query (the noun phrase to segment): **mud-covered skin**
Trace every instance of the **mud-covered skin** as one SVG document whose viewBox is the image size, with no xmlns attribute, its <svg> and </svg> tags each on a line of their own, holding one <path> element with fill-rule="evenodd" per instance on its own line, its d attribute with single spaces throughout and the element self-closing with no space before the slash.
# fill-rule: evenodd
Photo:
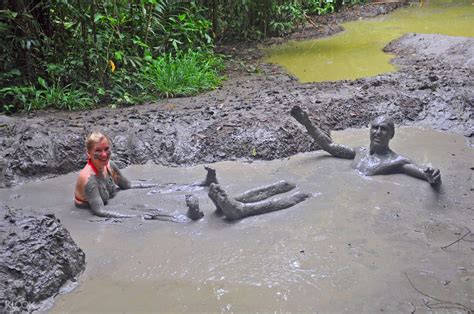
<svg viewBox="0 0 474 314">
<path fill-rule="evenodd" d="M 294 189 L 296 185 L 283 180 L 282 180 L 272 184 L 256 188 L 251 190 L 246 191 L 234 197 L 235 200 L 239 202 L 246 203 L 258 202 L 278 194 L 285 193 Z"/>
<path fill-rule="evenodd" d="M 293 183 L 289 183 L 283 180 L 282 180 L 275 183 L 246 191 L 233 197 L 235 201 L 243 203 L 248 203 L 261 201 L 273 196 L 290 191 L 296 187 Z M 216 208 L 215 212 L 218 214 L 223 214 L 222 210 L 219 204 L 215 200 L 215 198 L 211 198 Z"/>
<path fill-rule="evenodd" d="M 334 143 L 328 135 L 324 134 L 322 130 L 315 126 L 310 120 L 306 112 L 305 112 L 298 106 L 294 106 L 290 113 L 296 120 L 306 128 L 309 134 L 323 150 L 327 151 L 327 152 L 336 157 L 348 159 L 353 159 L 355 156 L 355 152 L 352 148 L 342 145 Z"/>
<path fill-rule="evenodd" d="M 116 162 L 111 161 L 110 164 L 114 174 L 114 179 L 116 183 L 120 188 L 121 189 L 125 190 L 127 189 L 146 188 L 156 187 L 161 185 L 162 184 L 158 183 L 139 181 L 131 181 L 126 178 L 122 173 L 120 169 L 115 163 Z"/>
<path fill-rule="evenodd" d="M 391 150 L 382 155 L 375 153 L 370 154 L 368 148 L 364 147 L 360 147 L 356 152 L 356 155 L 352 164 L 353 168 L 358 171 L 362 174 L 367 176 L 388 174 L 393 173 L 400 172 L 399 169 L 404 165 L 411 163 L 409 159 L 396 153 Z"/>
<path fill-rule="evenodd" d="M 191 221 L 192 220 L 185 215 L 177 213 L 170 213 L 161 209 L 147 209 L 146 213 L 144 213 L 141 217 L 146 220 L 155 220 L 167 222 L 180 223 L 187 223 Z"/>
<path fill-rule="evenodd" d="M 209 186 L 213 183 L 218 184 L 218 182 L 216 174 L 216 170 L 213 168 L 208 166 L 204 166 L 204 167 L 207 172 L 205 179 L 201 182 L 195 185 L 208 187 Z"/>
<path fill-rule="evenodd" d="M 137 216 L 135 215 L 131 215 L 123 214 L 113 211 L 104 209 L 111 195 L 106 191 L 107 189 L 106 185 L 108 180 L 92 175 L 91 175 L 88 180 L 87 184 L 85 186 L 84 191 L 86 195 L 89 208 L 93 214 L 100 217 L 113 218 L 129 218 Z M 115 191 L 115 186 L 113 186 L 113 187 Z"/>
<path fill-rule="evenodd" d="M 200 211 L 198 198 L 190 194 L 186 194 L 185 197 L 186 204 L 188 208 L 187 215 L 187 217 L 193 220 L 197 220 L 201 219 L 204 215 L 205 214 L 201 211 Z"/>
<path fill-rule="evenodd" d="M 300 123 L 305 127 L 309 134 L 321 148 L 336 157 L 348 159 L 355 159 L 351 166 L 362 174 L 367 176 L 397 173 L 404 173 L 427 181 L 433 185 L 441 184 L 441 175 L 439 169 L 428 167 L 421 167 L 408 158 L 400 155 L 393 151 L 389 147 L 389 142 L 395 133 L 394 124 L 392 120 L 384 116 L 378 117 L 371 122 L 370 129 L 370 148 L 360 148 L 356 150 L 346 146 L 334 143 L 330 137 L 326 135 L 316 126 L 311 122 L 307 114 L 298 106 L 294 106 L 291 110 L 290 114 Z"/>
<path fill-rule="evenodd" d="M 166 186 L 170 184 L 162 184 L 158 183 L 141 181 L 139 180 L 135 181 L 131 181 L 126 178 L 122 173 L 117 165 L 112 161 L 111 160 L 110 165 L 113 170 L 114 174 L 114 179 L 117 185 L 123 190 L 130 189 L 148 188 L 160 186 Z"/>
<path fill-rule="evenodd" d="M 222 211 L 228 220 L 237 220 L 245 217 L 273 212 L 288 208 L 301 202 L 311 196 L 310 194 L 306 193 L 298 192 L 286 197 L 271 199 L 264 199 L 254 202 L 243 203 L 238 201 L 233 198 L 228 196 L 226 192 L 217 184 L 211 184 L 208 195 L 216 206 L 217 210 Z M 269 190 L 273 190 L 271 186 L 269 186 Z M 261 188 L 257 190 L 264 191 Z M 276 185 L 281 185 L 280 182 Z M 254 192 L 249 193 L 254 195 Z M 276 189 L 272 191 L 276 191 L 279 189 Z"/>
</svg>

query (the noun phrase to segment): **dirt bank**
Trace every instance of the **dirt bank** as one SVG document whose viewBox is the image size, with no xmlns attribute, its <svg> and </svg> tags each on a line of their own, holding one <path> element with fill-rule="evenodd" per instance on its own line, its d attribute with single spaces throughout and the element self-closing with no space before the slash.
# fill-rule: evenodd
<svg viewBox="0 0 474 314">
<path fill-rule="evenodd" d="M 302 84 L 276 66 L 262 64 L 254 59 L 258 52 L 248 53 L 248 69 L 259 68 L 256 74 L 240 70 L 229 71 L 229 78 L 220 89 L 195 97 L 170 99 L 135 107 L 115 109 L 104 108 L 89 112 L 67 112 L 45 111 L 16 115 L 12 117 L 0 116 L 1 164 L 0 186 L 11 186 L 29 179 L 66 173 L 81 168 L 85 160 L 83 139 L 91 130 L 100 129 L 108 133 L 113 140 L 115 158 L 122 166 L 152 162 L 165 165 L 186 165 L 238 159 L 272 159 L 285 157 L 317 148 L 287 114 L 293 105 L 299 105 L 307 109 L 312 117 L 327 131 L 344 129 L 348 127 L 364 127 L 375 116 L 382 113 L 390 114 L 398 124 L 428 124 L 435 128 L 462 133 L 471 143 L 474 132 L 472 115 L 474 98 L 473 59 L 474 40 L 470 38 L 411 34 L 386 46 L 386 50 L 397 55 L 393 62 L 400 67 L 400 72 L 352 81 L 344 81 Z M 373 4 L 357 9 L 384 13 Z M 336 21 L 358 15 L 342 14 L 330 18 Z"/>
<path fill-rule="evenodd" d="M 58 290 L 69 280 L 74 280 L 85 268 L 85 255 L 72 239 L 69 233 L 52 213 L 42 213 L 12 208 L 2 205 L 1 210 L 0 225 L 0 313 L 19 313 L 30 312 L 35 309 L 38 303 L 57 294 Z"/>
</svg>

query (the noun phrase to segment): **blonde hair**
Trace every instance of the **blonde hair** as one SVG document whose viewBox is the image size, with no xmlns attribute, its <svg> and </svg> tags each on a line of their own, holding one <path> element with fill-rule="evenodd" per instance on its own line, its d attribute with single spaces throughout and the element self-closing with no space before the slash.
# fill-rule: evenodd
<svg viewBox="0 0 474 314">
<path fill-rule="evenodd" d="M 86 138 L 85 143 L 85 147 L 88 152 L 93 148 L 93 146 L 105 138 L 108 141 L 109 145 L 113 145 L 112 144 L 108 136 L 98 131 L 94 131 Z"/>
</svg>

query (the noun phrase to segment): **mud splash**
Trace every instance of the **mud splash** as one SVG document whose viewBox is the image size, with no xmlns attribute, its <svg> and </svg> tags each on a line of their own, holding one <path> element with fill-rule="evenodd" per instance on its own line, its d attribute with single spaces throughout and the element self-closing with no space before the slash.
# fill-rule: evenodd
<svg viewBox="0 0 474 314">
<path fill-rule="evenodd" d="M 341 25 L 345 31 L 329 38 L 305 41 L 291 41 L 286 44 L 272 47 L 266 51 L 267 56 L 266 61 L 281 65 L 302 82 L 319 82 L 362 78 L 396 71 L 396 67 L 389 62 L 395 55 L 382 52 L 383 48 L 391 41 L 407 33 L 442 34 L 454 36 L 474 37 L 474 6 L 468 1 L 447 2 L 443 1 L 428 1 L 424 6 L 414 5 L 400 9 L 389 14 L 366 20 L 362 20 L 345 23 Z"/>
<path fill-rule="evenodd" d="M 431 163 L 441 169 L 443 176 L 442 190 L 437 194 L 426 182 L 404 175 L 362 177 L 352 170 L 349 161 L 333 158 L 322 152 L 307 153 L 281 160 L 242 163 L 229 161 L 215 164 L 220 182 L 232 194 L 284 178 L 298 184 L 297 190 L 314 192 L 312 198 L 289 209 L 230 223 L 213 214 L 213 205 L 202 188 L 177 192 L 121 191 L 112 201 L 115 206 L 142 209 L 145 205 L 184 214 L 186 210 L 184 195 L 191 192 L 199 198 L 201 208 L 207 216 L 198 222 L 182 224 L 137 220 L 116 221 L 99 219 L 72 207 L 72 190 L 75 174 L 0 190 L 0 197 L 15 206 L 51 207 L 86 254 L 88 267 L 80 278 L 78 288 L 71 293 L 58 298 L 52 312 L 151 311 L 169 312 L 210 311 L 283 311 L 360 312 L 407 312 L 426 309 L 422 296 L 410 286 L 405 273 L 418 290 L 441 299 L 474 308 L 473 290 L 474 270 L 472 260 L 473 242 L 462 241 L 444 250 L 440 248 L 456 240 L 468 228 L 474 231 L 473 148 L 466 147 L 462 137 L 423 129 L 399 128 L 392 143 L 393 149 L 422 163 Z M 202 176 L 202 167 L 168 168 L 149 165 L 126 167 L 125 174 L 132 178 L 154 179 L 166 182 L 186 183 L 198 181 Z M 350 130 L 333 134 L 335 141 L 352 146 L 368 144 L 368 130 Z"/>
</svg>

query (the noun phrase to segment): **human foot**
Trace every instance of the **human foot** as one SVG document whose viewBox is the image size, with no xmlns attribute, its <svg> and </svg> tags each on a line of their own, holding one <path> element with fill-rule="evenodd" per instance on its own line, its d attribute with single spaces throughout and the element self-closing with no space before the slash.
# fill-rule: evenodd
<svg viewBox="0 0 474 314">
<path fill-rule="evenodd" d="M 241 218 L 243 210 L 243 204 L 235 200 L 228 196 L 226 192 L 217 184 L 212 183 L 210 187 L 208 195 L 216 206 L 216 211 L 222 212 L 227 218 L 231 220 L 235 220 Z"/>
<path fill-rule="evenodd" d="M 198 185 L 203 186 L 209 186 L 213 183 L 218 184 L 218 181 L 216 175 L 216 170 L 213 168 L 206 166 L 204 166 L 204 167 L 207 172 L 206 177 L 203 182 Z"/>
<path fill-rule="evenodd" d="M 218 184 L 212 183 L 211 182 L 208 194 L 209 197 L 215 206 L 216 208 L 215 212 L 218 214 L 222 214 L 223 213 L 221 208 L 219 204 L 218 203 L 218 198 L 217 196 L 219 192 L 218 193 L 218 188 L 219 188 Z"/>
<path fill-rule="evenodd" d="M 193 220 L 197 220 L 203 217 L 204 213 L 199 209 L 199 199 L 190 194 L 186 194 L 188 195 L 185 195 L 186 205 L 188 206 L 187 217 Z"/>
<path fill-rule="evenodd" d="M 219 186 L 215 184 L 215 189 L 217 202 L 227 219 L 232 220 L 236 220 L 242 218 L 242 214 L 244 211 L 244 207 L 245 205 L 239 202 L 228 196 L 226 192 Z"/>
</svg>

